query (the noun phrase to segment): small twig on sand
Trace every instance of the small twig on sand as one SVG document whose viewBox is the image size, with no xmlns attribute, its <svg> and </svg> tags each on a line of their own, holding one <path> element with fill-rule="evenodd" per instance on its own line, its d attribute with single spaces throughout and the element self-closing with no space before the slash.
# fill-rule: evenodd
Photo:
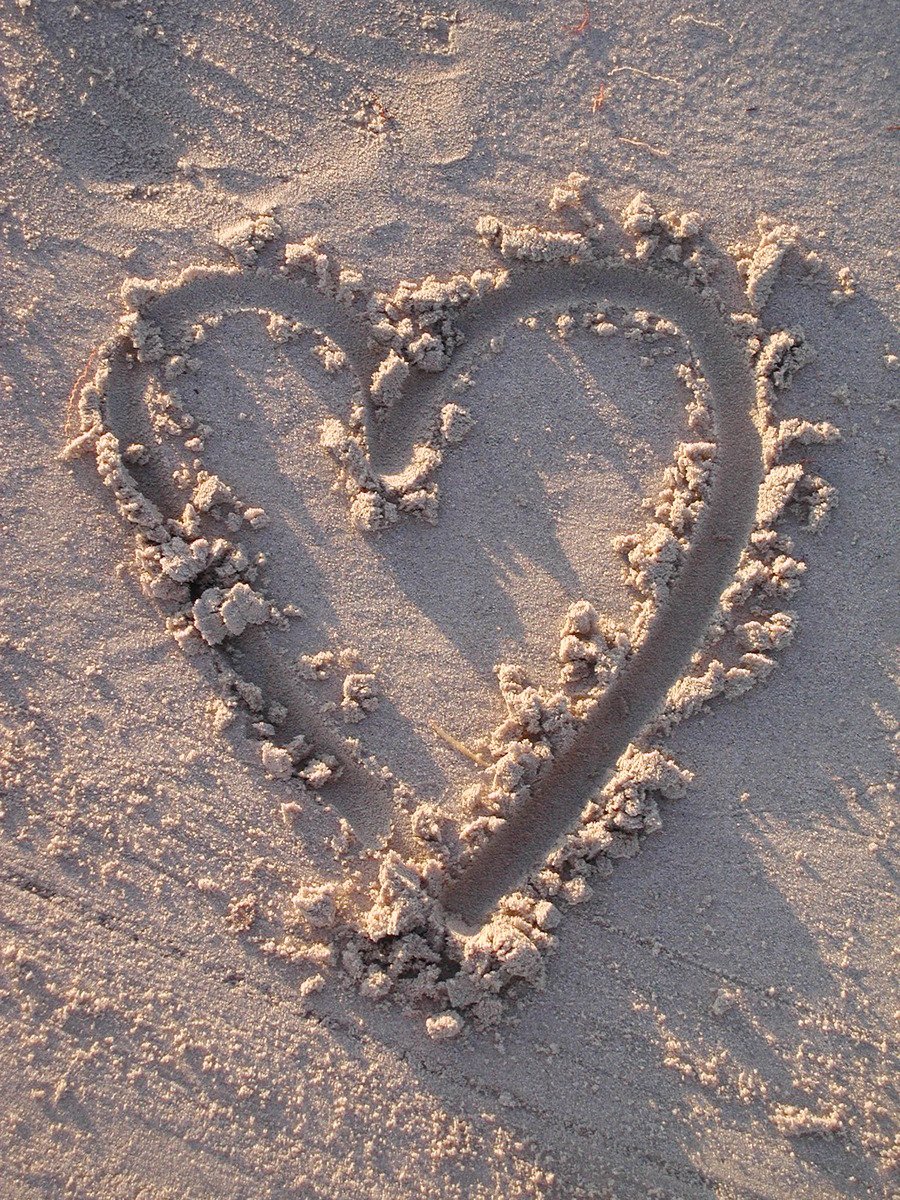
<svg viewBox="0 0 900 1200">
<path fill-rule="evenodd" d="M 636 68 L 626 65 L 613 67 L 609 72 L 610 76 L 623 72 L 627 72 L 642 76 L 652 80 L 663 82 L 670 83 L 678 87 L 682 86 L 681 82 L 675 78 L 664 75 L 655 75 L 641 69 Z"/>
<path fill-rule="evenodd" d="M 711 28 L 725 34 L 730 44 L 734 42 L 733 36 L 722 23 L 707 20 L 688 14 L 681 14 L 670 19 L 670 24 L 674 25 L 680 23 L 691 23 L 701 27 Z"/>
<path fill-rule="evenodd" d="M 86 381 L 97 352 L 96 347 L 91 353 L 84 367 L 77 378 L 69 394 L 66 407 L 66 421 L 65 430 L 67 442 L 72 439 L 74 432 L 74 422 L 76 414 L 76 403 L 82 388 Z"/>
<path fill-rule="evenodd" d="M 583 9 L 583 14 L 581 19 L 578 24 L 570 27 L 569 32 L 576 34 L 581 34 L 587 31 L 590 26 L 591 21 L 589 5 L 585 3 Z"/>
<path fill-rule="evenodd" d="M 485 768 L 491 765 L 490 760 L 474 751 L 440 726 L 433 722 L 429 722 L 431 728 L 438 736 L 454 749 L 481 767 Z"/>
<path fill-rule="evenodd" d="M 592 112 L 597 113 L 601 108 L 605 99 L 605 84 L 601 83 L 599 89 L 592 99 Z"/>
<path fill-rule="evenodd" d="M 654 146 L 642 140 L 619 136 L 618 140 L 624 143 L 645 149 L 656 155 L 664 158 L 668 157 L 668 151 Z"/>
</svg>

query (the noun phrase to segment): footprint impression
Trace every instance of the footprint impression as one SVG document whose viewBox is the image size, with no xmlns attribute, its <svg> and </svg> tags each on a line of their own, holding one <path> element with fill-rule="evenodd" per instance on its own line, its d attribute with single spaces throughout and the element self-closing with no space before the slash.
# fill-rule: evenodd
<svg viewBox="0 0 900 1200">
<path fill-rule="evenodd" d="M 790 517 L 818 527 L 833 505 L 833 490 L 799 458 L 798 449 L 839 439 L 835 426 L 778 415 L 780 397 L 813 354 L 802 329 L 768 329 L 761 315 L 788 254 L 813 274 L 819 265 L 793 227 L 762 218 L 752 239 L 725 256 L 705 242 L 697 213 L 663 213 L 642 193 L 623 210 L 621 231 L 602 229 L 584 176 L 573 175 L 551 195 L 554 228 L 520 227 L 486 215 L 476 231 L 497 256 L 496 267 L 371 293 L 359 273 L 339 267 L 315 239 L 287 245 L 272 213 L 249 219 L 223 236 L 233 265 L 189 268 L 171 282 L 128 280 L 122 289 L 126 312 L 76 392 L 79 428 L 64 454 L 91 454 L 125 521 L 134 528 L 140 583 L 181 649 L 210 665 L 220 693 L 214 717 L 223 727 L 241 713 L 259 746 L 260 770 L 291 787 L 290 815 L 319 798 L 339 811 L 346 843 L 340 881 L 299 885 L 276 954 L 342 970 L 371 998 L 393 996 L 423 1008 L 432 1037 L 455 1037 L 469 1020 L 490 1025 L 501 1017 L 505 997 L 541 984 L 563 910 L 589 897 L 590 883 L 661 827 L 658 802 L 681 797 L 692 778 L 664 749 L 671 729 L 721 697 L 739 696 L 767 676 L 797 627 L 789 602 L 806 569 L 783 525 Z M 548 519 L 525 495 L 522 531 L 438 490 L 465 455 L 495 455 L 467 402 L 481 379 L 517 381 L 509 346 L 543 337 L 558 363 L 576 362 L 578 347 L 604 345 L 635 392 L 661 372 L 685 411 L 662 414 L 656 424 L 675 442 L 641 529 L 612 540 L 632 603 L 624 617 L 572 593 L 579 585 Z M 429 729 L 463 755 L 471 782 L 429 801 L 428 746 L 407 702 L 420 686 L 440 702 L 442 655 L 456 680 L 494 670 L 494 727 L 465 742 L 433 721 Z M 344 604 L 369 620 L 378 657 L 390 656 L 389 612 L 447 629 L 448 638 L 395 668 L 396 696 L 355 648 L 328 643 L 327 631 Z M 547 541 L 548 596 L 568 595 L 569 603 L 526 626 L 495 579 L 501 543 L 509 572 L 523 537 Z M 558 678 L 544 681 L 502 658 L 513 634 L 551 646 Z M 407 573 L 425 535 L 444 539 L 445 575 Z M 544 402 L 518 370 L 522 412 L 533 421 Z M 303 420 L 289 387 L 264 388 L 278 370 L 290 371 L 303 396 Z M 539 482 L 547 473 L 533 439 L 519 466 Z M 724 300 L 730 282 L 743 290 L 739 306 Z M 303 616 L 302 597 L 314 598 L 312 628 Z M 544 453 L 555 454 L 551 407 Z M 582 435 L 602 447 L 609 428 Z M 581 466 L 596 475 L 602 464 L 588 454 Z M 393 571 L 397 588 L 375 585 Z M 409 579 L 422 583 L 418 607 Z M 465 620 L 447 618 L 465 604 Z"/>
</svg>

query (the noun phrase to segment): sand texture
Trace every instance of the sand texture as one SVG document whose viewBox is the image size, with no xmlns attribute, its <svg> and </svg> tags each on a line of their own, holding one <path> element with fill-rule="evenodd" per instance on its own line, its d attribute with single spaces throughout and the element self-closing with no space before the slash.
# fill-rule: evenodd
<svg viewBox="0 0 900 1200">
<path fill-rule="evenodd" d="M 374 1197 L 809 1200 L 895 1196 L 900 1165 L 896 1048 L 897 450 L 897 30 L 888 5 L 569 4 L 237 3 L 11 0 L 0 9 L 0 263 L 0 1195 L 16 1200 L 239 1200 Z"/>
</svg>

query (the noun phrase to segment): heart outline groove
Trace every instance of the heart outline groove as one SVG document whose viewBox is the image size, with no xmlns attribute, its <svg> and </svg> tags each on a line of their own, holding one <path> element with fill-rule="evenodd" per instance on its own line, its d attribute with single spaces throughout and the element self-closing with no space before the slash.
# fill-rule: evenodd
<svg viewBox="0 0 900 1200">
<path fill-rule="evenodd" d="M 354 273 L 339 271 L 315 241 L 288 245 L 278 271 L 257 266 L 281 231 L 270 214 L 246 223 L 230 238 L 234 267 L 189 268 L 170 284 L 129 280 L 122 291 L 128 311 L 116 333 L 94 354 L 94 374 L 76 389 L 80 430 L 64 452 L 69 459 L 91 451 L 123 518 L 137 529 L 143 583 L 181 646 L 220 657 L 220 679 L 252 710 L 259 708 L 261 688 L 220 656 L 234 644 L 246 645 L 265 678 L 291 690 L 291 719 L 262 753 L 309 789 L 340 773 L 345 795 L 368 786 L 367 763 L 315 716 L 268 650 L 260 627 L 277 616 L 256 583 L 257 571 L 234 544 L 210 538 L 206 514 L 231 504 L 237 525 L 253 523 L 255 510 L 237 505 L 216 476 L 197 479 L 190 505 L 172 518 L 142 489 L 140 451 L 130 455 L 116 429 L 135 367 L 177 377 L 189 358 L 188 319 L 250 312 L 293 325 L 292 336 L 316 335 L 323 361 L 349 360 L 361 385 L 346 422 L 327 421 L 321 444 L 336 463 L 356 524 L 375 531 L 406 517 L 432 517 L 438 498 L 433 478 L 456 439 L 447 435 L 446 367 L 465 372 L 511 322 L 545 308 L 583 314 L 602 296 L 605 308 L 658 315 L 674 324 L 692 352 L 694 414 L 715 436 L 676 446 L 668 509 L 650 537 L 626 539 L 627 571 L 642 604 L 619 657 L 580 713 L 554 713 L 521 678 L 500 679 L 510 715 L 529 713 L 537 732 L 516 763 L 535 757 L 509 800 L 490 787 L 510 764 L 497 756 L 477 797 L 487 807 L 465 826 L 426 805 L 393 828 L 378 858 L 377 879 L 355 877 L 345 890 L 318 883 L 298 890 L 296 904 L 312 935 L 330 938 L 345 969 L 372 994 L 405 993 L 445 1013 L 455 1033 L 468 1013 L 484 1024 L 497 1019 L 499 993 L 543 982 L 543 953 L 553 945 L 559 894 L 576 903 L 587 863 L 629 856 L 658 824 L 654 794 L 677 798 L 690 777 L 657 747 L 672 727 L 719 695 L 740 695 L 769 672 L 797 623 L 789 611 L 764 612 L 759 603 L 791 594 L 804 568 L 777 525 L 789 511 L 803 511 L 815 527 L 833 504 L 832 488 L 790 458 L 793 447 L 837 441 L 833 425 L 775 417 L 774 402 L 811 355 L 802 330 L 766 330 L 759 317 L 785 255 L 801 243 L 792 227 L 763 224 L 738 263 L 747 285 L 748 312 L 730 314 L 710 280 L 693 214 L 663 214 L 642 194 L 622 214 L 634 253 L 602 256 L 600 227 L 557 233 L 485 218 L 478 231 L 501 254 L 502 270 L 402 286 L 393 297 L 371 296 Z M 399 470 L 383 469 L 414 409 L 427 414 L 428 429 Z M 732 668 L 711 655 L 715 645 L 731 637 L 741 652 Z M 649 549 L 672 557 L 661 579 L 651 577 Z M 414 937 L 424 946 L 405 969 L 396 950 Z M 604 647 L 595 614 L 583 639 Z M 678 461 L 686 446 L 708 448 Z"/>
</svg>

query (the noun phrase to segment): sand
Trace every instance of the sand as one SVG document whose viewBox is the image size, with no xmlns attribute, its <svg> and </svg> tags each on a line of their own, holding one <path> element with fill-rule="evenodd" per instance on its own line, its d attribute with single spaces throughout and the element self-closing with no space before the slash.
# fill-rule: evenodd
<svg viewBox="0 0 900 1200">
<path fill-rule="evenodd" d="M 886 7 L 469 4 L 450 11 L 398 5 L 147 6 L 22 0 L 3 9 L 0 370 L 0 1005 L 3 1190 L 12 1197 L 875 1197 L 894 1195 L 898 1157 L 895 1026 L 896 458 L 896 36 Z"/>
</svg>

